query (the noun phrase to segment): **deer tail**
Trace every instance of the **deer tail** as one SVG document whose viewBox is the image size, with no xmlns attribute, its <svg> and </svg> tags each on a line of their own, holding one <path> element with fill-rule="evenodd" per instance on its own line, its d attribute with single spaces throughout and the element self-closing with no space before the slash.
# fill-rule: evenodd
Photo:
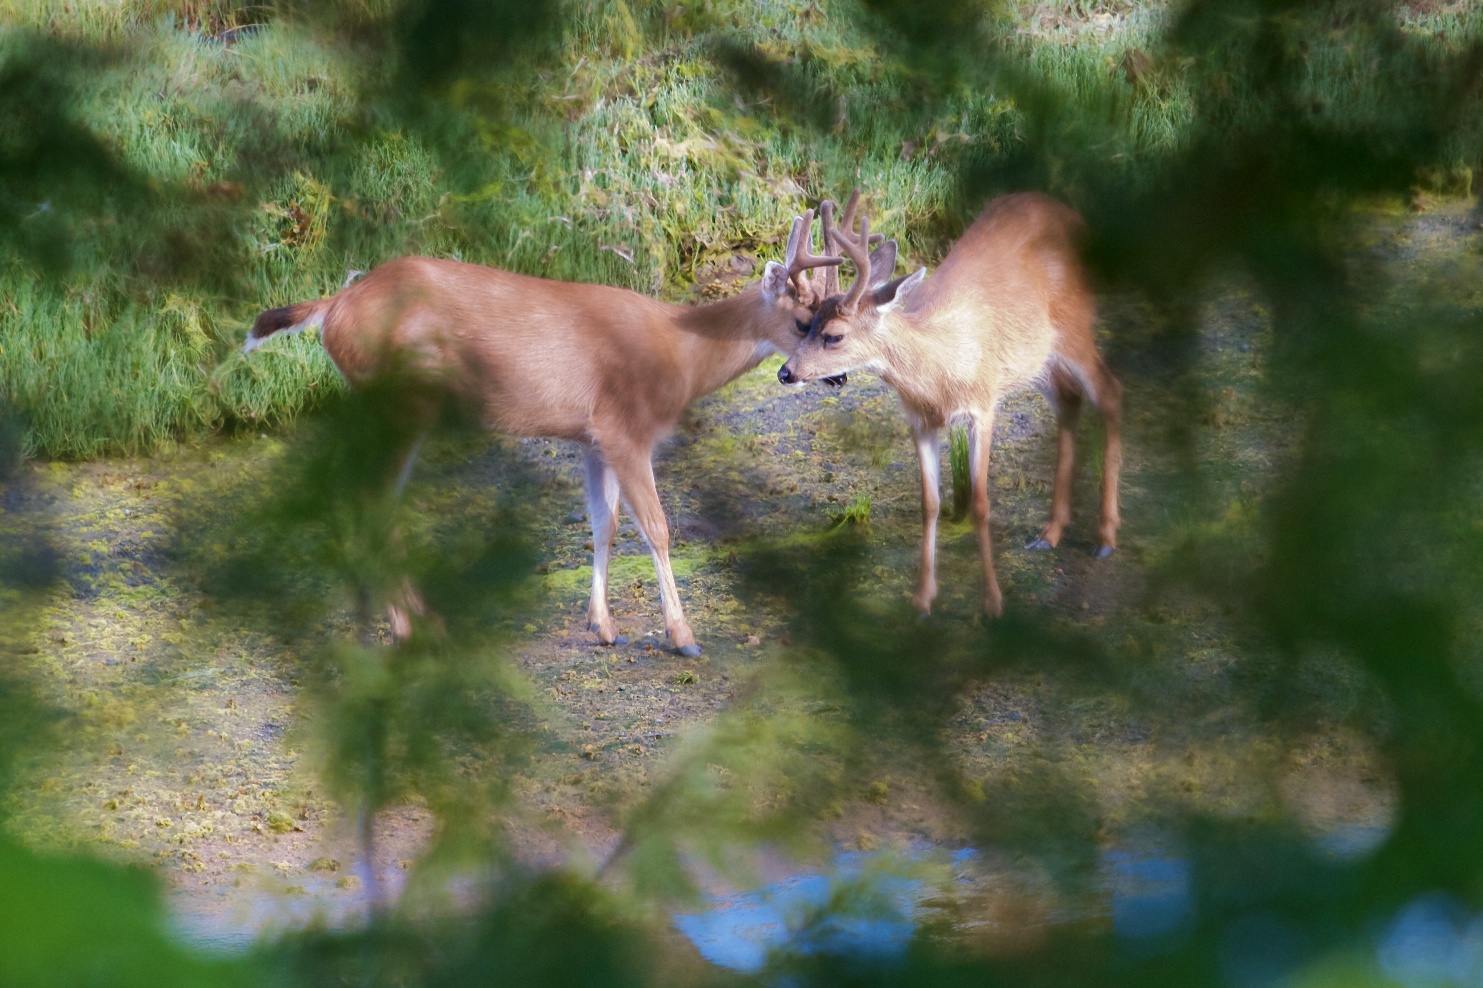
<svg viewBox="0 0 1483 988">
<path fill-rule="evenodd" d="M 291 334 L 317 327 L 322 328 L 323 312 L 330 300 L 326 298 L 268 310 L 258 315 L 248 333 L 242 351 L 248 353 L 260 346 L 271 335 L 281 332 Z"/>
</svg>

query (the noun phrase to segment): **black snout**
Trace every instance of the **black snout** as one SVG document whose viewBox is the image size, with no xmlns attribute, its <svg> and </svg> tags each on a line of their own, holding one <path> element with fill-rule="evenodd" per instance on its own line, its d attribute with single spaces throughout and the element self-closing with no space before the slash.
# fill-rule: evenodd
<svg viewBox="0 0 1483 988">
<path fill-rule="evenodd" d="M 785 385 L 790 385 L 798 382 L 798 380 L 789 367 L 786 362 L 778 371 L 778 380 Z"/>
</svg>

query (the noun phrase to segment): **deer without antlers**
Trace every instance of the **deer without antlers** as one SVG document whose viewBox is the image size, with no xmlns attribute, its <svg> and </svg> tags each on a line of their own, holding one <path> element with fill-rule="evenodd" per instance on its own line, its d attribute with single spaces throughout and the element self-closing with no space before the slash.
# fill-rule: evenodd
<svg viewBox="0 0 1483 988">
<path fill-rule="evenodd" d="M 897 391 L 910 423 L 920 461 L 924 529 L 919 583 L 912 602 L 925 615 L 936 597 L 935 540 L 939 503 L 939 433 L 950 422 L 965 419 L 969 434 L 973 517 L 986 584 L 985 610 L 994 617 L 1002 613 L 1002 597 L 992 562 L 988 470 L 994 411 L 1004 394 L 1027 385 L 1038 389 L 1058 415 L 1058 454 L 1049 522 L 1027 548 L 1048 550 L 1058 544 L 1069 521 L 1075 431 L 1083 398 L 1097 406 L 1106 427 L 1098 559 L 1110 555 L 1116 544 L 1120 460 L 1121 385 L 1102 361 L 1094 339 L 1095 299 L 1078 251 L 1085 224 L 1074 210 L 1044 195 L 1024 193 L 994 199 L 953 248 L 930 280 L 924 269 L 881 285 L 859 241 L 868 237 L 868 219 L 860 219 L 861 236 L 834 227 L 830 205 L 821 206 L 826 239 L 848 256 L 858 272 L 871 271 L 871 278 L 857 277 L 846 294 L 830 296 L 817 309 L 809 333 L 778 373 L 783 384 L 800 384 L 861 368 L 877 374 Z"/>
<path fill-rule="evenodd" d="M 668 525 L 655 486 L 651 460 L 657 443 L 673 430 L 685 406 L 755 366 L 772 352 L 789 353 L 807 330 L 814 311 L 827 295 L 810 271 L 840 265 L 840 256 L 812 254 L 813 210 L 793 221 L 784 264 L 769 261 L 759 282 L 735 297 L 704 306 L 675 305 L 615 287 L 544 280 L 451 260 L 411 256 L 387 262 L 331 297 L 263 312 L 255 321 L 243 349 L 252 350 L 271 334 L 319 327 L 324 348 L 352 386 L 395 372 L 408 373 L 473 405 L 485 427 L 509 434 L 574 440 L 584 449 L 587 496 L 593 536 L 593 581 L 587 621 L 603 643 L 624 643 L 607 602 L 607 572 L 621 494 L 650 547 L 659 584 L 666 631 L 674 647 L 691 658 L 701 653 L 683 613 L 670 562 Z M 399 485 L 415 457 L 415 446 L 408 450 Z M 431 424 L 432 408 L 408 408 Z"/>
</svg>

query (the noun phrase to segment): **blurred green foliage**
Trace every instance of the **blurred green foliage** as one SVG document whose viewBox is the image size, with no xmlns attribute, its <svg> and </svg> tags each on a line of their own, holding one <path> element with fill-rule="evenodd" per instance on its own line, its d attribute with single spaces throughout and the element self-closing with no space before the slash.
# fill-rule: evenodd
<svg viewBox="0 0 1483 988">
<path fill-rule="evenodd" d="M 491 839 L 488 811 L 504 802 L 511 768 L 526 755 L 531 691 L 503 653 L 498 618 L 528 608 L 533 556 L 520 531 L 527 527 L 514 501 L 521 486 L 518 474 L 506 478 L 506 509 L 479 532 L 437 525 L 418 517 L 393 489 L 428 419 L 408 412 L 415 407 L 436 408 L 441 398 L 422 385 L 391 376 L 332 402 L 298 437 L 293 451 L 253 493 L 256 501 L 248 512 L 194 506 L 180 540 L 182 557 L 198 557 L 219 600 L 238 605 L 237 619 L 292 640 L 312 654 L 308 690 L 321 713 L 327 783 L 340 803 L 365 818 L 413 794 L 425 799 L 444 821 L 444 840 L 487 846 Z M 410 635 L 389 649 L 376 626 L 392 606 L 410 622 Z M 327 640 L 321 631 L 339 612 L 355 615 L 355 628 Z M 467 427 L 456 408 L 446 409 L 447 432 L 456 433 Z M 488 760 L 480 771 L 470 771 L 470 757 L 481 752 Z M 201 546 L 220 546 L 218 558 L 201 557 Z"/>
<path fill-rule="evenodd" d="M 168 937 L 160 892 L 152 876 L 145 871 L 81 859 L 49 859 L 27 852 L 7 841 L 0 843 L 0 919 L 6 955 L 0 985 L 33 988 L 88 985 L 147 986 L 244 985 L 254 983 L 258 975 L 249 964 L 235 961 L 210 961 L 192 955 Z"/>
</svg>

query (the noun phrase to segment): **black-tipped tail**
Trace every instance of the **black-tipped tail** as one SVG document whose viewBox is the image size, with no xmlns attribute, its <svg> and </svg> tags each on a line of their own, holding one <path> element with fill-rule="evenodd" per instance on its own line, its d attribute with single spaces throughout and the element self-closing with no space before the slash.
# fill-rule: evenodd
<svg viewBox="0 0 1483 988">
<path fill-rule="evenodd" d="M 255 320 L 248 334 L 243 347 L 244 352 L 249 352 L 254 349 L 274 333 L 285 330 L 303 330 L 312 319 L 323 300 L 270 309 L 260 314 Z"/>
</svg>

